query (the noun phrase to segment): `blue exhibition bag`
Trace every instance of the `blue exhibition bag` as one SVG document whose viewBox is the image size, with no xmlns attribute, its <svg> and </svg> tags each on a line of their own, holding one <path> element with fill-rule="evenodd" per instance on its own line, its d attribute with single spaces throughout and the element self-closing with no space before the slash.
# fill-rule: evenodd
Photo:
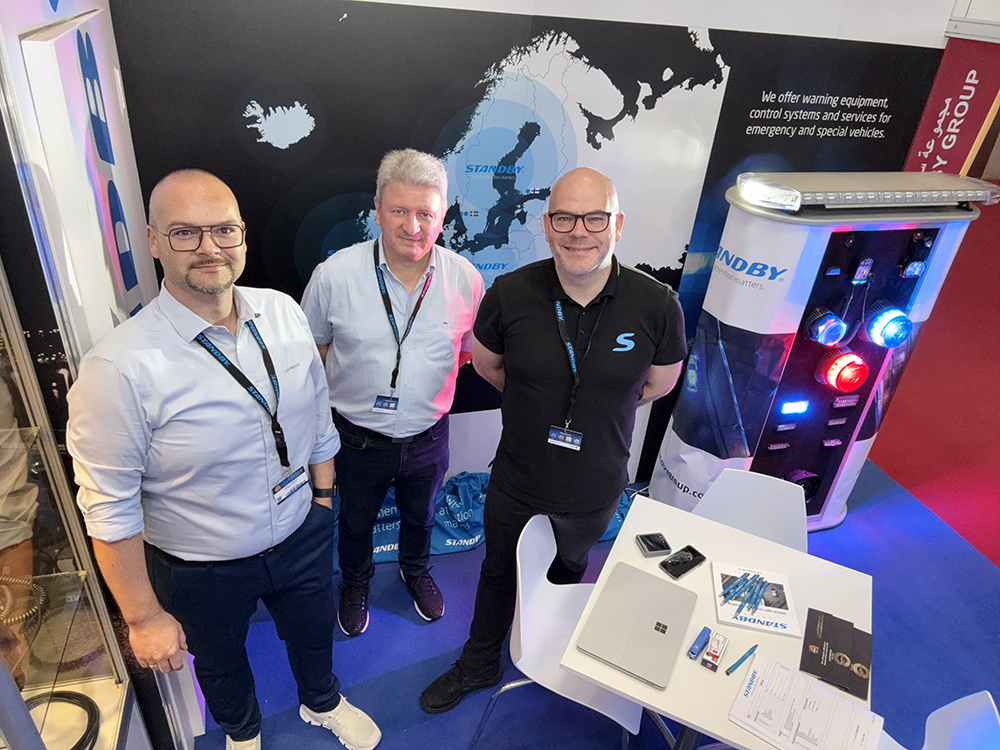
<svg viewBox="0 0 1000 750">
<path fill-rule="evenodd" d="M 489 474 L 462 472 L 448 479 L 438 493 L 435 503 L 435 521 L 431 541 L 431 555 L 463 551 L 480 545 L 483 541 L 483 509 Z M 374 528 L 373 539 L 373 561 L 378 563 L 398 560 L 398 539 L 400 516 L 395 500 L 394 487 L 390 487 Z"/>
</svg>

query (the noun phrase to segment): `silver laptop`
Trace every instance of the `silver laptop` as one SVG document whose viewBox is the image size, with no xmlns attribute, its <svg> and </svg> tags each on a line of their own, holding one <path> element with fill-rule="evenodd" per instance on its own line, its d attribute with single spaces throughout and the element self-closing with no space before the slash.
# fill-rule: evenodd
<svg viewBox="0 0 1000 750">
<path fill-rule="evenodd" d="M 683 640 L 697 600 L 697 594 L 668 580 L 620 561 L 614 567 L 589 617 L 578 641 L 578 649 L 659 689 L 665 689 L 675 663 L 684 646 Z"/>
</svg>

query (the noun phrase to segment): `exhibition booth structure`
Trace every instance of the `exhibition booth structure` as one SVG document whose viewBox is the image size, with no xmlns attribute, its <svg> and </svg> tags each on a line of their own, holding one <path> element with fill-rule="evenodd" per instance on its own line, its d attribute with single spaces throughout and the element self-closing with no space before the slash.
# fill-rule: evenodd
<svg viewBox="0 0 1000 750">
<path fill-rule="evenodd" d="M 653 497 L 690 510 L 725 468 L 748 469 L 797 483 L 804 489 L 810 531 L 839 525 L 846 513 L 846 503 L 891 400 L 922 324 L 927 320 L 969 223 L 980 214 L 974 203 L 988 205 L 1000 201 L 1000 188 L 982 180 L 936 173 L 744 173 L 726 194 L 730 207 L 676 405 L 658 455 L 650 490 Z"/>
</svg>

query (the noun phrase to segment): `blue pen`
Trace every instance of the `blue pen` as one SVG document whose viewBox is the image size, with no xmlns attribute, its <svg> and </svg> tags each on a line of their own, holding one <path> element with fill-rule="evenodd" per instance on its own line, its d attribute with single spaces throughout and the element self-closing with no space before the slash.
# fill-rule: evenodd
<svg viewBox="0 0 1000 750">
<path fill-rule="evenodd" d="M 742 593 L 747 593 L 757 582 L 759 576 L 755 576 L 746 580 L 740 585 L 729 592 L 724 599 L 724 604 L 739 596 Z"/>
<path fill-rule="evenodd" d="M 741 584 L 747 579 L 749 575 L 748 573 L 744 573 L 735 581 L 731 583 L 722 591 L 722 595 L 724 596 L 729 593 L 736 588 Z"/>
<path fill-rule="evenodd" d="M 759 595 L 756 598 L 753 604 L 753 612 L 756 612 L 759 606 L 763 601 L 766 593 L 770 585 L 766 580 L 761 588 Z"/>
<path fill-rule="evenodd" d="M 747 660 L 755 651 L 759 644 L 753 646 L 725 671 L 725 675 L 729 676 Z"/>
<path fill-rule="evenodd" d="M 736 615 L 739 615 L 745 607 L 749 608 L 752 602 L 755 598 L 760 587 L 764 580 L 758 576 L 757 580 L 752 588 L 745 593 L 743 600 L 737 610 Z"/>
<path fill-rule="evenodd" d="M 754 593 L 757 589 L 763 579 L 759 576 L 755 576 L 750 579 L 751 583 L 749 587 L 743 589 L 743 599 L 736 611 L 736 615 L 743 611 L 743 608 L 750 605 L 750 601 L 753 597 Z"/>
<path fill-rule="evenodd" d="M 749 596 L 748 613 L 751 613 L 755 611 L 763 591 L 767 584 L 765 580 L 761 579 Z"/>
<path fill-rule="evenodd" d="M 770 584 L 767 580 L 762 580 L 759 589 L 759 591 L 753 603 L 753 611 L 756 612 L 757 608 L 763 601 L 765 595 Z"/>
</svg>

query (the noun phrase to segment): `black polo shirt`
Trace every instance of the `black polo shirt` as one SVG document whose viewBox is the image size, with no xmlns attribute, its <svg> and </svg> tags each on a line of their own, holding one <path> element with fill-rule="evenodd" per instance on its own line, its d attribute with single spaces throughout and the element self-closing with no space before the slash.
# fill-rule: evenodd
<svg viewBox="0 0 1000 750">
<path fill-rule="evenodd" d="M 587 511 L 599 509 L 617 497 L 627 484 L 627 465 L 636 409 L 651 364 L 668 365 L 682 360 L 686 354 L 683 314 L 675 291 L 648 275 L 613 259 L 612 273 L 600 294 L 584 308 L 571 300 L 560 285 L 552 259 L 536 262 L 497 278 L 482 300 L 474 327 L 475 336 L 487 349 L 504 357 L 505 381 L 502 403 L 503 431 L 490 478 L 500 489 L 544 512 Z M 584 434 L 579 452 L 547 443 L 550 426 L 564 427 L 573 381 L 568 354 L 561 340 L 555 312 L 554 300 L 561 300 L 568 331 L 577 356 L 580 384 L 570 429 Z"/>
</svg>

